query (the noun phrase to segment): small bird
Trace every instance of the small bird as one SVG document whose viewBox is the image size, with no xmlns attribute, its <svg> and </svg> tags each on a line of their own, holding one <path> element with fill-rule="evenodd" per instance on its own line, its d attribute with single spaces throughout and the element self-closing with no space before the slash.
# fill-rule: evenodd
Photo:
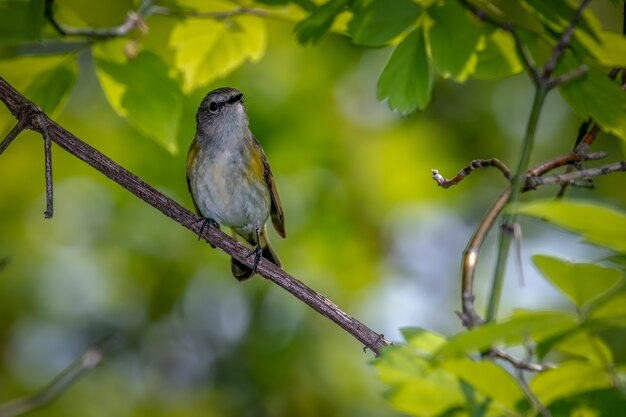
<svg viewBox="0 0 626 417">
<path fill-rule="evenodd" d="M 197 213 L 205 219 L 203 225 L 211 224 L 219 228 L 220 224 L 231 228 L 235 238 L 239 237 L 253 247 L 249 256 L 255 256 L 253 269 L 231 257 L 231 272 L 239 282 L 250 278 L 255 272 L 261 256 L 280 267 L 281 262 L 268 241 L 265 224 L 270 216 L 275 229 L 281 237 L 285 237 L 284 215 L 274 179 L 268 160 L 260 144 L 249 129 L 249 121 L 243 102 L 243 94 L 235 88 L 220 88 L 210 92 L 204 97 L 196 114 L 196 133 L 188 152 L 186 162 L 187 184 Z"/>
</svg>

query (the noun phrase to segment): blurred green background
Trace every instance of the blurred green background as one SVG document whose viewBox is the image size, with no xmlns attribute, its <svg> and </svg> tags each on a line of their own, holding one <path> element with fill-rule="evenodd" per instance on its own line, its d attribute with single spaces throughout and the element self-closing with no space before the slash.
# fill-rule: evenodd
<svg viewBox="0 0 626 417">
<path fill-rule="evenodd" d="M 0 157 L 0 258 L 7 262 L 0 272 L 0 403 L 38 390 L 92 344 L 112 333 L 118 340 L 104 362 L 51 405 L 32 415 L 133 416 L 395 416 L 382 397 L 383 389 L 369 363 L 373 357 L 349 335 L 270 282 L 258 277 L 239 285 L 230 275 L 228 258 L 77 159 L 53 145 L 55 218 L 44 220 L 45 204 L 42 139 L 26 131 Z M 175 154 L 138 132 L 112 110 L 101 89 L 89 48 L 78 54 L 79 78 L 63 110 L 52 117 L 68 130 L 182 204 L 192 207 L 185 180 L 184 156 L 195 129 L 194 111 L 206 91 L 226 85 L 244 91 L 252 130 L 263 145 L 273 168 L 286 216 L 287 240 L 270 235 L 287 271 L 390 340 L 400 340 L 398 328 L 412 325 L 451 335 L 462 328 L 457 317 L 461 252 L 481 216 L 507 183 L 496 171 L 477 172 L 450 191 L 438 188 L 429 171 L 434 167 L 450 178 L 472 159 L 496 157 L 514 166 L 532 98 L 532 89 L 525 74 L 499 82 L 472 81 L 462 85 L 436 79 L 433 101 L 427 111 L 401 118 L 375 99 L 375 83 L 390 54 L 390 48 L 371 50 L 357 48 L 341 35 L 329 35 L 313 48 L 297 45 L 290 22 L 267 20 L 267 51 L 259 62 L 246 64 L 186 99 Z M 515 307 L 565 306 L 565 300 L 537 275 L 527 258 L 538 251 L 588 261 L 604 256 L 602 251 L 581 244 L 575 236 L 549 229 L 539 221 L 525 220 L 522 252 L 526 281 L 520 286 L 513 267 L 506 282 L 503 314 Z M 542 114 L 534 163 L 570 151 L 580 122 L 554 92 Z M 623 173 L 596 180 L 596 190 L 569 190 L 571 196 L 602 200 L 620 209 L 626 207 Z M 36 61 L 8 58 L 0 62 L 0 74 L 16 86 L 26 82 Z M 483 252 L 477 278 L 479 291 L 488 285 L 495 252 L 492 236 Z M 619 141 L 602 133 L 593 147 L 610 151 L 610 161 L 624 159 Z M 619 28 L 620 17 L 602 3 L 595 10 L 607 28 Z M 0 123 L 7 132 L 14 119 L 2 105 Z M 115 22 L 119 15 L 114 8 L 102 9 L 99 18 Z M 531 197 L 555 195 L 557 189 L 545 187 Z"/>
</svg>

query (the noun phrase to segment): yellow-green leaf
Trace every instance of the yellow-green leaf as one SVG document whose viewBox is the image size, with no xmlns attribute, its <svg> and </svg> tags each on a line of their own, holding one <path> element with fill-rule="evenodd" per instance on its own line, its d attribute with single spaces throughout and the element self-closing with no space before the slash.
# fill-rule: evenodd
<svg viewBox="0 0 626 417">
<path fill-rule="evenodd" d="M 533 260 L 542 273 L 544 277 L 571 299 L 577 307 L 581 307 L 613 288 L 622 281 L 622 275 L 619 270 L 588 263 L 574 263 L 543 255 L 534 255 Z"/>
<path fill-rule="evenodd" d="M 515 380 L 506 370 L 492 362 L 486 361 L 473 361 L 466 359 L 456 359 L 442 363 L 441 368 L 455 375 L 469 384 L 476 390 L 488 398 L 510 410 L 514 410 L 517 402 L 524 398 L 524 394 Z"/>
<path fill-rule="evenodd" d="M 605 369 L 601 366 L 595 363 L 579 361 L 569 361 L 561 364 L 556 368 L 539 373 L 531 382 L 530 386 L 532 390 L 543 404 L 548 405 L 557 400 L 562 398 L 566 398 L 584 392 L 608 387 L 612 386 L 611 380 Z"/>
<path fill-rule="evenodd" d="M 182 94 L 178 83 L 168 76 L 169 69 L 158 56 L 148 51 L 142 51 L 135 59 L 126 59 L 116 47 L 120 46 L 120 42 L 115 42 L 110 45 L 104 44 L 94 48 L 94 54 L 97 66 L 97 72 L 101 85 L 110 104 L 117 114 L 127 119 L 132 126 L 142 133 L 154 139 L 167 150 L 172 153 L 176 153 L 178 149 L 177 138 L 178 127 L 183 105 Z"/>
<path fill-rule="evenodd" d="M 210 19 L 186 19 L 182 21 L 173 29 L 169 45 L 175 50 L 175 64 L 177 68 L 183 75 L 183 90 L 187 93 L 197 88 L 205 86 L 209 83 L 218 78 L 226 76 L 247 61 L 256 62 L 264 55 L 266 47 L 266 31 L 264 22 L 261 18 L 253 16 L 238 16 L 227 20 L 221 21 Z"/>
<path fill-rule="evenodd" d="M 581 234 L 588 242 L 609 248 L 618 252 L 626 253 L 626 213 L 593 202 L 566 200 L 548 200 L 533 202 L 516 206 L 511 209 L 518 213 L 543 219 L 565 229 Z"/>
<path fill-rule="evenodd" d="M 573 314 L 556 311 L 520 311 L 509 319 L 494 323 L 489 323 L 469 331 L 464 331 L 450 338 L 448 342 L 437 352 L 437 356 L 452 356 L 481 350 L 498 343 L 506 343 L 510 345 L 522 344 L 526 338 L 537 341 L 575 327 L 577 323 L 576 318 Z"/>
</svg>

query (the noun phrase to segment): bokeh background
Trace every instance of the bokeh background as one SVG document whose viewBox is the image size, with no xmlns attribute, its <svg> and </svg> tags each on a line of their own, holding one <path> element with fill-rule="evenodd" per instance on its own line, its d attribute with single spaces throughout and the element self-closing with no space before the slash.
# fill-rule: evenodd
<svg viewBox="0 0 626 417">
<path fill-rule="evenodd" d="M 53 145 L 55 216 L 46 221 L 42 138 L 25 131 L 0 158 L 0 321 L 0 403 L 36 391 L 98 340 L 113 334 L 117 340 L 103 363 L 52 404 L 32 415 L 131 416 L 396 416 L 383 399 L 384 388 L 369 363 L 374 357 L 349 335 L 270 282 L 258 277 L 240 285 L 230 275 L 228 258 L 76 158 Z M 232 86 L 244 91 L 252 129 L 264 147 L 273 168 L 286 216 L 287 240 L 270 234 L 286 270 L 389 339 L 400 341 L 399 327 L 418 326 L 449 335 L 462 329 L 454 311 L 458 309 L 460 261 L 462 250 L 484 212 L 507 183 L 497 171 L 476 172 L 453 189 L 443 190 L 430 178 L 432 167 L 450 177 L 473 159 L 497 157 L 514 167 L 533 94 L 525 74 L 499 82 L 473 81 L 460 85 L 438 78 L 429 110 L 401 118 L 375 99 L 376 81 L 390 53 L 390 48 L 371 50 L 356 48 L 340 35 L 329 35 L 314 47 L 303 47 L 294 40 L 292 23 L 269 20 L 267 53 L 257 64 L 247 64 L 206 88 Z M 62 126 L 185 206 L 193 207 L 186 188 L 184 161 L 195 127 L 194 112 L 203 95 L 190 96 L 178 140 L 179 152 L 174 155 L 135 130 L 109 107 L 96 76 L 89 49 L 79 53 L 79 79 L 62 112 L 52 115 Z M 522 220 L 524 284 L 515 268 L 510 267 L 501 315 L 519 307 L 566 307 L 565 300 L 536 274 L 528 258 L 538 252 L 585 260 L 601 259 L 604 253 L 538 221 Z M 555 92 L 551 94 L 541 117 L 534 163 L 570 151 L 580 123 Z M 570 190 L 568 195 L 601 201 L 625 209 L 624 173 L 596 180 L 596 190 Z M 482 254 L 478 271 L 479 309 L 493 269 L 495 236 L 491 236 Z M 613 137 L 601 133 L 594 148 L 610 151 L 610 161 L 623 159 L 623 146 Z M 0 75 L 18 84 L 28 70 L 8 58 L 0 62 Z M 595 9 L 607 29 L 619 30 L 620 16 L 601 2 Z M 0 126 L 11 126 L 11 114 L 1 107 Z M 556 189 L 547 187 L 524 198 L 555 195 Z"/>
</svg>

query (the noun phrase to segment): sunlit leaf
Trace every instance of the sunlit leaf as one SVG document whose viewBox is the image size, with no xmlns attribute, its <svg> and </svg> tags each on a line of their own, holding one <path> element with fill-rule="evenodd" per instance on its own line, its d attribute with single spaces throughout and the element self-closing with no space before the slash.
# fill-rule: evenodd
<svg viewBox="0 0 626 417">
<path fill-rule="evenodd" d="M 297 24 L 294 29 L 298 40 L 301 44 L 315 43 L 329 30 L 338 14 L 342 12 L 349 3 L 349 0 L 330 0 L 313 10 L 309 16 Z"/>
<path fill-rule="evenodd" d="M 44 0 L 5 0 L 0 2 L 0 40 L 18 42 L 16 41 L 40 40 L 44 16 L 43 14 L 44 6 Z"/>
<path fill-rule="evenodd" d="M 428 12 L 433 21 L 428 25 L 427 36 L 431 58 L 436 71 L 445 77 L 451 77 L 458 81 L 463 81 L 472 74 L 478 61 L 477 54 L 477 49 L 482 36 L 479 26 L 470 16 L 468 11 L 457 1 L 447 1 L 438 3 L 429 8 Z"/>
<path fill-rule="evenodd" d="M 403 336 L 407 342 L 408 346 L 415 348 L 418 352 L 422 352 L 428 356 L 438 350 L 442 345 L 446 343 L 446 338 L 443 336 L 427 330 L 419 328 L 405 328 L 401 330 Z"/>
<path fill-rule="evenodd" d="M 495 402 L 499 403 L 510 410 L 514 409 L 517 402 L 524 398 L 524 394 L 515 380 L 506 370 L 492 362 L 488 361 L 473 361 L 466 359 L 457 359 L 442 363 L 441 368 L 450 372 L 469 384 L 476 390 Z"/>
<path fill-rule="evenodd" d="M 516 27 L 526 29 L 535 33 L 543 32 L 543 26 L 528 9 L 522 5 L 519 1 L 503 0 L 477 0 L 473 2 L 482 10 L 483 10 L 499 22 L 504 23 L 511 23 Z"/>
<path fill-rule="evenodd" d="M 160 58 L 148 51 L 142 51 L 136 58 L 129 60 L 124 58 L 119 52 L 111 49 L 121 45 L 117 42 L 110 45 L 104 44 L 93 49 L 97 66 L 97 73 L 104 92 L 109 102 L 117 114 L 127 119 L 131 125 L 144 134 L 154 139 L 168 151 L 174 153 L 178 151 L 177 137 L 178 127 L 182 106 L 182 96 L 179 84 L 168 76 L 169 69 Z"/>
<path fill-rule="evenodd" d="M 587 360 L 603 367 L 605 363 L 613 363 L 613 356 L 610 350 L 603 340 L 585 330 L 579 330 L 574 332 L 568 337 L 564 338 L 553 346 L 553 348 L 565 353 Z"/>
<path fill-rule="evenodd" d="M 565 0 L 552 0 L 548 1 L 542 0 L 523 0 L 521 3 L 534 13 L 538 20 L 548 25 L 554 31 L 560 34 L 570 23 L 579 5 L 578 3 Z M 577 27 L 593 37 L 597 37 L 597 33 L 592 21 L 590 10 L 585 10 L 582 18 L 579 22 Z"/>
<path fill-rule="evenodd" d="M 225 21 L 220 21 L 209 19 L 186 19 L 182 21 L 173 29 L 169 45 L 175 50 L 175 65 L 183 75 L 183 87 L 185 92 L 189 92 L 231 72 L 248 60 L 255 62 L 259 60 L 265 52 L 266 44 L 266 35 L 265 24 L 261 18 L 253 16 L 241 16 Z"/>
<path fill-rule="evenodd" d="M 485 46 L 478 54 L 478 61 L 472 77 L 487 79 L 498 79 L 519 73 L 524 69 L 519 59 L 515 49 L 515 44 L 513 39 L 510 34 L 500 29 L 496 29 L 485 37 Z"/>
<path fill-rule="evenodd" d="M 21 57 L 0 61 L 0 74 L 9 82 L 29 99 L 35 103 L 49 115 L 54 115 L 62 109 L 75 83 L 77 75 L 77 63 L 73 57 L 61 56 L 46 56 L 44 57 Z M 9 125 L 2 124 L 0 130 L 6 130 Z M 13 119 L 6 121 L 10 124 L 14 123 Z"/>
<path fill-rule="evenodd" d="M 403 32 L 411 25 L 416 23 L 420 10 L 420 6 L 410 0 L 375 0 L 370 2 L 359 2 L 355 8 L 354 12 L 354 16 L 349 25 L 348 30 L 355 44 L 360 45 L 373 47 L 382 46 Z"/>
<path fill-rule="evenodd" d="M 562 228 L 581 234 L 588 242 L 609 248 L 618 252 L 626 252 L 626 214 L 606 206 L 590 202 L 566 200 L 547 200 L 533 202 L 516 206 L 512 210 L 518 213 L 544 219 Z"/>
<path fill-rule="evenodd" d="M 579 41 L 586 50 L 587 53 L 593 56 L 603 65 L 608 67 L 617 66 L 626 66 L 626 36 L 614 32 L 598 31 L 598 39 L 589 36 L 586 32 L 575 32 L 575 39 Z"/>
<path fill-rule="evenodd" d="M 592 321 L 596 321 L 601 322 L 598 324 L 626 327 L 626 294 L 622 293 L 610 298 L 610 299 L 593 309 L 589 318 Z"/>
<path fill-rule="evenodd" d="M 378 375 L 381 381 L 389 385 L 396 385 L 410 380 L 422 378 L 427 375 L 430 371 L 428 362 L 417 355 L 414 350 L 409 348 L 405 345 L 393 345 L 383 349 L 381 356 L 374 361 L 374 365 L 378 372 Z"/>
<path fill-rule="evenodd" d="M 452 337 L 439 351 L 437 355 L 441 356 L 456 355 L 464 353 L 478 351 L 498 343 L 505 343 L 511 345 L 523 343 L 527 338 L 537 341 L 576 326 L 576 317 L 570 313 L 554 311 L 533 311 L 523 312 L 519 311 L 517 315 L 503 321 L 495 323 L 489 323 L 469 331 L 462 332 Z"/>
<path fill-rule="evenodd" d="M 378 80 L 377 93 L 379 101 L 388 98 L 390 107 L 404 113 L 412 112 L 417 108 L 424 110 L 430 101 L 433 81 L 427 57 L 423 32 L 421 26 L 407 36 L 396 48 Z"/>
<path fill-rule="evenodd" d="M 547 279 L 571 299 L 577 307 L 581 307 L 601 295 L 613 288 L 622 280 L 622 275 L 620 271 L 615 269 L 587 263 L 574 263 L 547 256 L 539 255 L 534 255 L 533 260 L 544 276 Z"/>
<path fill-rule="evenodd" d="M 557 400 L 575 395 L 580 393 L 597 389 L 606 388 L 612 386 L 611 380 L 605 369 L 601 366 L 595 363 L 579 361 L 568 361 L 561 364 L 556 368 L 539 373 L 530 383 L 531 388 L 535 394 L 543 404 L 548 405 Z"/>
</svg>

